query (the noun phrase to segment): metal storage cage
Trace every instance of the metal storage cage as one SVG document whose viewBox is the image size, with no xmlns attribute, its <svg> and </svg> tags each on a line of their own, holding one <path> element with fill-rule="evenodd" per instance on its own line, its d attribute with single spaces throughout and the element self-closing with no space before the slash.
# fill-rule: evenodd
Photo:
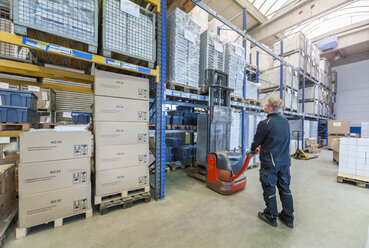
<svg viewBox="0 0 369 248">
<path fill-rule="evenodd" d="M 11 0 L 11 13 L 14 24 L 14 30 L 16 34 L 27 35 L 27 28 L 29 28 L 61 37 L 85 43 L 89 45 L 89 51 L 97 53 L 98 37 L 98 0 L 71 0 L 65 1 L 39 0 L 29 1 L 31 0 Z"/>
<path fill-rule="evenodd" d="M 153 67 L 156 57 L 155 21 L 156 22 L 154 13 L 141 7 L 139 17 L 134 16 L 121 10 L 120 6 L 121 4 L 120 0 L 103 0 L 102 4 L 102 31 L 102 37 L 103 55 L 106 56 L 111 57 L 111 52 L 114 52 L 118 54 L 122 54 L 149 62 L 149 66 Z"/>
</svg>

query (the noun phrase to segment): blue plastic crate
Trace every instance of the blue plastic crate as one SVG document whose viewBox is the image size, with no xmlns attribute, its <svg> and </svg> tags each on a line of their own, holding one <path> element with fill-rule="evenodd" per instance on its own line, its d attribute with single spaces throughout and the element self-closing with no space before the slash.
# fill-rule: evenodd
<svg viewBox="0 0 369 248">
<path fill-rule="evenodd" d="M 182 146 L 182 140 L 181 138 L 169 137 L 167 138 L 166 139 L 166 146 L 169 147 L 177 147 Z"/>
<path fill-rule="evenodd" d="M 168 111 L 167 114 L 171 116 L 183 116 L 184 114 L 184 112 L 175 110 L 173 111 Z"/>
<path fill-rule="evenodd" d="M 172 123 L 170 124 L 175 125 L 183 125 L 184 119 L 184 117 L 182 116 L 172 116 Z"/>
<path fill-rule="evenodd" d="M 0 122 L 10 122 L 21 123 L 25 122 L 32 123 L 39 123 L 40 119 L 40 115 L 37 111 L 25 108 L 19 107 L 0 106 Z"/>
<path fill-rule="evenodd" d="M 172 116 L 168 115 L 166 115 L 166 124 L 171 124 L 172 122 Z"/>
<path fill-rule="evenodd" d="M 37 101 L 38 97 L 31 92 L 27 91 L 20 91 L 12 90 L 0 89 L 1 103 L 2 106 L 17 107 L 21 107 L 28 108 L 33 110 L 37 110 Z"/>
<path fill-rule="evenodd" d="M 193 112 L 194 110 L 194 108 L 193 107 L 181 106 L 177 106 L 177 111 L 188 112 Z"/>
<path fill-rule="evenodd" d="M 90 121 L 91 113 L 87 112 L 81 112 L 73 111 L 72 114 L 72 120 L 74 124 L 86 124 L 90 123 Z"/>
</svg>

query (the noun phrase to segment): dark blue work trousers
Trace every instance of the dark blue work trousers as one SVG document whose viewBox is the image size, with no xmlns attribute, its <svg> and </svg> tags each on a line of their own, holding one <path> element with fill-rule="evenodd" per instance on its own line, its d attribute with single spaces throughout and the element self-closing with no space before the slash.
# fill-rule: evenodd
<svg viewBox="0 0 369 248">
<path fill-rule="evenodd" d="M 260 170 L 260 181 L 262 185 L 264 199 L 266 206 L 264 210 L 264 215 L 270 219 L 276 220 L 278 214 L 276 194 L 276 186 L 277 186 L 282 204 L 283 209 L 281 213 L 285 218 L 285 220 L 289 222 L 293 222 L 294 218 L 293 212 L 294 212 L 292 195 L 290 189 L 291 176 L 290 173 L 290 165 L 277 166 L 262 163 Z"/>
</svg>

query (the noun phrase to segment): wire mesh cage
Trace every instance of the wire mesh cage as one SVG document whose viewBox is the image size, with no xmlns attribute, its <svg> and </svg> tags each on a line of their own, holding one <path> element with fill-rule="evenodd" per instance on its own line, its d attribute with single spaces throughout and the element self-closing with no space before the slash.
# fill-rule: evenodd
<svg viewBox="0 0 369 248">
<path fill-rule="evenodd" d="M 78 41 L 97 47 L 98 37 L 98 0 L 13 0 L 11 6 L 12 16 L 14 24 L 20 27 L 30 28 L 57 36 Z M 14 30 L 17 34 L 17 29 Z"/>
<path fill-rule="evenodd" d="M 228 43 L 225 47 L 225 71 L 228 75 L 229 87 L 234 89 L 234 92 L 231 94 L 232 96 L 241 97 L 243 96 L 243 90 L 244 72 L 246 64 L 245 57 L 245 52 L 244 48 L 232 43 Z"/>
<path fill-rule="evenodd" d="M 121 0 L 103 0 L 103 47 L 105 56 L 110 56 L 112 52 L 125 55 L 152 63 L 155 63 L 156 51 L 155 28 L 155 14 L 141 7 L 140 8 L 138 17 L 127 13 L 121 10 Z"/>
<path fill-rule="evenodd" d="M 197 24 L 184 12 L 177 8 L 168 16 L 167 35 L 167 42 L 168 46 L 167 55 L 167 72 L 168 82 L 184 85 L 197 88 L 199 81 L 200 48 L 200 31 L 201 27 Z"/>
</svg>

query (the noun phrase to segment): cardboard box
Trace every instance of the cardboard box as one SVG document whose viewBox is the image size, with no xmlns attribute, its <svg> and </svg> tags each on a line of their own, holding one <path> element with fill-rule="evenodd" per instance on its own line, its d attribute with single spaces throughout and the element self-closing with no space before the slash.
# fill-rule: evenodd
<svg viewBox="0 0 369 248">
<path fill-rule="evenodd" d="M 127 99 L 110 97 L 96 96 L 94 98 L 94 117 L 95 121 L 100 121 L 131 122 L 149 122 L 149 102 L 147 101 Z"/>
<path fill-rule="evenodd" d="M 21 197 L 25 195 L 39 193 L 47 191 L 56 190 L 71 187 L 90 184 L 90 158 L 83 158 L 79 159 L 75 159 L 51 161 L 31 163 L 19 164 L 19 196 Z"/>
<path fill-rule="evenodd" d="M 1 218 L 7 215 L 15 204 L 16 202 L 16 194 L 15 187 L 11 188 L 9 188 L 5 193 L 0 195 L 0 218 Z"/>
<path fill-rule="evenodd" d="M 20 139 L 20 163 L 26 163 L 47 161 L 80 158 L 87 158 L 91 156 L 92 134 L 87 131 L 65 131 L 45 130 L 39 131 L 21 132 Z"/>
<path fill-rule="evenodd" d="M 328 135 L 328 147 L 329 149 L 333 149 L 332 146 L 333 140 L 335 139 L 340 140 L 341 138 L 345 138 L 345 136 L 344 136 Z"/>
<path fill-rule="evenodd" d="M 96 153 L 95 166 L 97 171 L 116 169 L 120 168 L 136 166 L 144 166 L 142 165 L 148 166 L 149 160 L 149 144 L 140 144 L 138 145 L 125 145 L 103 146 L 96 146 Z"/>
<path fill-rule="evenodd" d="M 8 190 L 12 188 L 15 188 L 15 164 L 7 164 L 3 165 L 0 165 L 0 194 L 3 194 Z"/>
<path fill-rule="evenodd" d="M 19 153 L 15 152 L 6 152 L 2 153 L 2 156 L 0 156 L 0 165 L 7 164 L 16 164 L 19 160 L 20 156 L 19 158 Z"/>
<path fill-rule="evenodd" d="M 350 133 L 350 121 L 344 120 L 328 120 L 328 134 L 340 134 L 349 135 Z"/>
<path fill-rule="evenodd" d="M 339 162 L 339 157 L 340 159 L 339 152 L 333 151 L 333 159 L 334 161 Z"/>
<path fill-rule="evenodd" d="M 94 128 L 95 140 L 96 146 L 107 145 L 117 145 L 140 144 L 147 144 L 149 139 L 148 129 L 148 123 L 121 122 L 94 122 Z"/>
<path fill-rule="evenodd" d="M 133 190 L 149 186 L 149 171 L 148 166 L 134 166 L 136 167 L 121 168 L 112 170 L 100 171 L 96 172 L 96 177 L 95 194 L 98 196 L 103 196 L 120 193 L 126 191 Z"/>
<path fill-rule="evenodd" d="M 62 218 L 71 216 L 86 212 L 87 210 L 91 209 L 91 184 L 63 189 L 28 195 L 19 198 L 19 217 L 18 219 L 19 227 L 29 227 L 49 222 L 59 218 Z"/>
<path fill-rule="evenodd" d="M 340 139 L 338 138 L 336 138 L 332 140 L 331 143 L 331 149 L 336 152 L 339 152 L 340 150 Z"/>
<path fill-rule="evenodd" d="M 95 70 L 95 74 L 94 93 L 95 95 L 113 97 L 128 98 L 140 100 L 149 100 L 149 80 L 144 78 L 137 77 L 131 76 L 115 73 L 97 70 Z"/>
</svg>

